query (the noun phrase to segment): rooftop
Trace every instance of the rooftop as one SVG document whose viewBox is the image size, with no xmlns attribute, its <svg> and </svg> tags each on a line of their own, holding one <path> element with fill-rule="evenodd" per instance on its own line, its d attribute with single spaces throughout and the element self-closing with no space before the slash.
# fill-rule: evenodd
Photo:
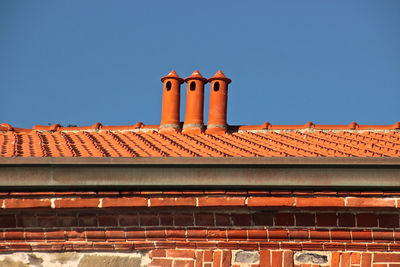
<svg viewBox="0 0 400 267">
<path fill-rule="evenodd" d="M 51 126 L 35 126 L 31 129 L 15 128 L 8 124 L 0 124 L 0 157 L 400 157 L 400 122 L 393 125 L 360 125 L 353 123 L 346 125 L 317 125 L 310 123 L 303 125 L 272 125 L 268 123 L 250 126 L 228 126 L 227 132 L 214 134 L 200 133 L 183 133 L 179 131 L 160 133 L 158 125 L 147 125 L 140 123 L 128 126 L 105 126 L 100 123 L 96 123 L 92 126 L 86 127 L 63 127 L 58 124 Z"/>
</svg>

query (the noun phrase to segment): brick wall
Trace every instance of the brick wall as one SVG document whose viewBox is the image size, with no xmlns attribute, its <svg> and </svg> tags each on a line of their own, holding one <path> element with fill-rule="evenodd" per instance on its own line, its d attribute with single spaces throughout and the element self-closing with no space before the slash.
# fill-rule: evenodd
<svg viewBox="0 0 400 267">
<path fill-rule="evenodd" d="M 195 191 L 51 192 L 15 192 L 1 193 L 0 234 L 0 249 L 1 253 L 30 252 L 87 252 L 91 251 L 112 252 L 142 251 L 151 258 L 153 265 L 164 266 L 269 266 L 306 266 L 317 258 L 326 258 L 327 262 L 318 264 L 314 262 L 313 266 L 395 266 L 394 262 L 400 263 L 400 237 L 398 204 L 400 192 L 310 191 L 204 191 Z M 253 262 L 241 262 L 240 258 L 252 258 Z"/>
</svg>

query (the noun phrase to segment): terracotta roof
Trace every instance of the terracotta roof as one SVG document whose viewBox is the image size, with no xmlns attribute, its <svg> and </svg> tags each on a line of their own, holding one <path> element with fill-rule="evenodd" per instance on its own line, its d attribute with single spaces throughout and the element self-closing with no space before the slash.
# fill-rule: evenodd
<svg viewBox="0 0 400 267">
<path fill-rule="evenodd" d="M 304 125 L 272 125 L 268 123 L 252 126 L 229 126 L 227 134 L 184 134 L 178 131 L 162 134 L 158 132 L 159 125 L 145 125 L 141 123 L 129 126 L 105 126 L 98 123 L 89 127 L 62 127 L 58 124 L 51 126 L 35 126 L 31 129 L 15 128 L 7 124 L 0 124 L 0 157 L 400 157 L 400 124 L 375 126 L 353 124 L 347 125 L 315 125 L 311 123 Z"/>
</svg>

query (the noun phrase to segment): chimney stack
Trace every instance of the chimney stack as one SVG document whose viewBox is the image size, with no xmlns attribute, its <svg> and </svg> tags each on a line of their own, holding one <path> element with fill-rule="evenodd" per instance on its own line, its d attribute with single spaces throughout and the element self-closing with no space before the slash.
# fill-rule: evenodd
<svg viewBox="0 0 400 267">
<path fill-rule="evenodd" d="M 227 98 L 228 84 L 231 83 L 231 80 L 225 76 L 220 69 L 214 76 L 208 79 L 211 84 L 210 97 L 209 112 L 209 116 L 206 133 L 211 134 L 222 134 L 227 132 Z"/>
<path fill-rule="evenodd" d="M 163 82 L 163 92 L 162 115 L 160 127 L 160 133 L 165 132 L 175 131 L 179 130 L 180 126 L 180 85 L 183 83 L 183 79 L 178 76 L 176 72 L 173 69 L 168 75 L 161 78 L 161 82 Z"/>
<path fill-rule="evenodd" d="M 183 133 L 187 133 L 198 134 L 202 132 L 204 127 L 203 119 L 204 107 L 204 86 L 207 82 L 207 79 L 200 74 L 198 70 L 195 70 L 190 77 L 185 78 L 185 82 L 187 82 L 187 93 L 186 110 L 185 121 L 183 127 Z"/>
</svg>

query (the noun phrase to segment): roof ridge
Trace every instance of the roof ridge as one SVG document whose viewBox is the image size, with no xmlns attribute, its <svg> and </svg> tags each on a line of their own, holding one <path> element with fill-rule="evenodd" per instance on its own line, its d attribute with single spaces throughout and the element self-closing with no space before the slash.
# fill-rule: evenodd
<svg viewBox="0 0 400 267">
<path fill-rule="evenodd" d="M 306 129 L 319 130 L 400 130 L 400 122 L 397 122 L 392 125 L 380 125 L 358 124 L 354 122 L 346 125 L 316 124 L 309 122 L 303 125 L 275 125 L 265 122 L 264 124 L 256 125 L 232 125 L 228 126 L 228 132 L 250 131 L 263 130 L 302 130 Z M 58 131 L 62 132 L 65 131 L 111 130 L 117 131 L 120 130 L 130 130 L 149 129 L 158 130 L 160 126 L 158 125 L 147 125 L 141 122 L 139 122 L 134 125 L 104 125 L 98 122 L 91 126 L 69 126 L 65 127 L 59 124 L 49 125 L 35 125 L 31 128 L 20 128 L 14 127 L 9 124 L 5 123 L 0 124 L 0 131 L 28 132 L 33 131 L 47 131 L 51 132 Z"/>
</svg>

